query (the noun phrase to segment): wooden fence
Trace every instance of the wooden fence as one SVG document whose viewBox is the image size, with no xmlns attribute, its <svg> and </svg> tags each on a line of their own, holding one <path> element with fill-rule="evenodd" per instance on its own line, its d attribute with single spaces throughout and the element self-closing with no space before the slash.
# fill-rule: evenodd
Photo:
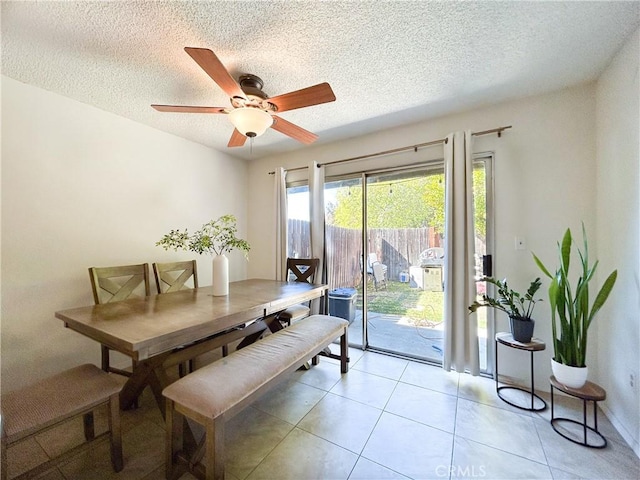
<svg viewBox="0 0 640 480">
<path fill-rule="evenodd" d="M 398 280 L 401 272 L 408 272 L 409 266 L 420 265 L 419 254 L 428 248 L 441 246 L 441 236 L 432 227 L 397 229 L 369 229 L 367 254 L 376 253 L 378 261 L 388 266 L 387 279 Z M 328 225 L 325 232 L 328 276 L 330 288 L 345 287 L 355 287 L 360 283 L 363 262 L 361 232 L 357 229 L 350 229 Z M 311 258 L 309 222 L 291 218 L 288 223 L 289 233 L 289 252 L 300 258 Z"/>
</svg>

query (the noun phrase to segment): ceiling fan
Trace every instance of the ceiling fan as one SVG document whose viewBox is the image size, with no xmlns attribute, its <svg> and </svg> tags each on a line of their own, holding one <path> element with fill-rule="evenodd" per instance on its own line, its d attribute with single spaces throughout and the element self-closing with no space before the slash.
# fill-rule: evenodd
<svg viewBox="0 0 640 480">
<path fill-rule="evenodd" d="M 155 109 L 162 112 L 228 114 L 231 122 L 235 127 L 227 147 L 238 147 L 243 146 L 247 138 L 253 138 L 262 135 L 269 127 L 302 143 L 309 144 L 318 139 L 317 135 L 279 117 L 276 113 L 335 101 L 336 97 L 327 82 L 270 98 L 262 91 L 263 81 L 255 75 L 241 75 L 237 83 L 215 54 L 210 49 L 185 47 L 185 50 L 225 93 L 230 96 L 231 107 L 180 106 L 176 105 L 150 105 Z"/>
</svg>

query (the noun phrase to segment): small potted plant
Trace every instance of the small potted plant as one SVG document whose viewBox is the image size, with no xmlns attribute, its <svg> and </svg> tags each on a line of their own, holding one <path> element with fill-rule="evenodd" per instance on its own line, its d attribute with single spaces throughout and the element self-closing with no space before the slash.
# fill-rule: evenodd
<svg viewBox="0 0 640 480">
<path fill-rule="evenodd" d="M 486 294 L 482 295 L 481 300 L 476 300 L 468 308 L 470 313 L 476 312 L 479 307 L 490 307 L 504 312 L 509 316 L 511 332 L 514 340 L 524 343 L 530 343 L 532 337 L 535 323 L 532 317 L 533 312 L 536 302 L 542 299 L 535 299 L 535 295 L 541 286 L 541 282 L 540 278 L 536 278 L 530 285 L 525 294 L 523 295 L 509 287 L 506 278 L 502 280 L 498 280 L 491 277 L 484 277 L 478 281 L 489 282 L 497 287 L 497 298 L 490 297 Z"/>
<path fill-rule="evenodd" d="M 582 227 L 583 239 L 583 249 L 576 247 L 580 260 L 581 273 L 572 288 L 569 278 L 569 272 L 571 253 L 573 243 L 570 229 L 566 230 L 561 243 L 558 244 L 559 265 L 553 275 L 534 253 L 534 260 L 543 273 L 550 278 L 549 297 L 552 316 L 552 330 L 554 353 L 552 360 L 552 371 L 558 381 L 569 387 L 581 388 L 587 380 L 588 370 L 586 365 L 587 337 L 588 329 L 597 313 L 606 301 L 617 279 L 617 269 L 609 274 L 592 303 L 590 304 L 589 285 L 593 278 L 598 265 L 598 261 L 589 267 L 587 235 L 583 223 Z"/>
<path fill-rule="evenodd" d="M 213 260 L 213 295 L 218 296 L 228 295 L 228 260 L 225 254 L 235 249 L 243 251 L 246 258 L 250 249 L 249 243 L 245 240 L 236 237 L 237 230 L 236 217 L 232 215 L 224 215 L 217 219 L 204 224 L 201 229 L 190 236 L 187 230 L 172 230 L 161 238 L 156 244 L 166 250 L 171 249 L 176 250 L 180 249 L 194 252 L 200 254 L 206 253 L 214 255 Z"/>
</svg>

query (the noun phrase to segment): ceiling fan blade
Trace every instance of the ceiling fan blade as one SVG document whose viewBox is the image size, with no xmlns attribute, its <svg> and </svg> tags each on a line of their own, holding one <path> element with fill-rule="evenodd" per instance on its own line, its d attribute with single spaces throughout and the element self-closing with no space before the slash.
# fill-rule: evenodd
<svg viewBox="0 0 640 480">
<path fill-rule="evenodd" d="M 229 73 L 226 68 L 214 53 L 210 49 L 202 48 L 185 47 L 185 50 L 198 64 L 221 88 L 225 93 L 231 97 L 237 96 L 247 98 L 239 85 Z"/>
<path fill-rule="evenodd" d="M 161 112 L 189 113 L 200 113 L 217 114 L 221 114 L 228 113 L 224 107 L 214 107 L 192 106 L 161 105 L 153 104 L 152 107 L 157 110 Z"/>
<path fill-rule="evenodd" d="M 337 100 L 329 84 L 325 82 L 320 84 L 267 99 L 270 103 L 275 104 L 280 112 L 331 102 Z"/>
<path fill-rule="evenodd" d="M 236 129 L 235 128 L 228 143 L 228 147 L 239 147 L 243 146 L 247 138 L 246 136 L 245 136 Z"/>
<path fill-rule="evenodd" d="M 292 138 L 302 143 L 309 144 L 313 143 L 318 137 L 317 135 L 302 128 L 275 115 L 272 115 L 274 122 L 271 128 Z"/>
</svg>

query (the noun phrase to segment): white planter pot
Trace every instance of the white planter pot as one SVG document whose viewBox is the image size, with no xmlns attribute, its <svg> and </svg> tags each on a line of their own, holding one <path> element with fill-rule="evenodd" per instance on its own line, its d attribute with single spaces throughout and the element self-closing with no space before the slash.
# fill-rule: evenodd
<svg viewBox="0 0 640 480">
<path fill-rule="evenodd" d="M 213 295 L 216 296 L 226 296 L 229 292 L 229 269 L 228 260 L 226 256 L 223 254 L 214 256 L 212 264 L 213 264 L 213 273 L 212 277 Z"/>
<path fill-rule="evenodd" d="M 586 383 L 588 374 L 588 367 L 577 367 L 569 366 L 559 363 L 552 359 L 551 360 L 552 372 L 556 379 L 565 386 L 572 388 L 581 388 Z"/>
</svg>

